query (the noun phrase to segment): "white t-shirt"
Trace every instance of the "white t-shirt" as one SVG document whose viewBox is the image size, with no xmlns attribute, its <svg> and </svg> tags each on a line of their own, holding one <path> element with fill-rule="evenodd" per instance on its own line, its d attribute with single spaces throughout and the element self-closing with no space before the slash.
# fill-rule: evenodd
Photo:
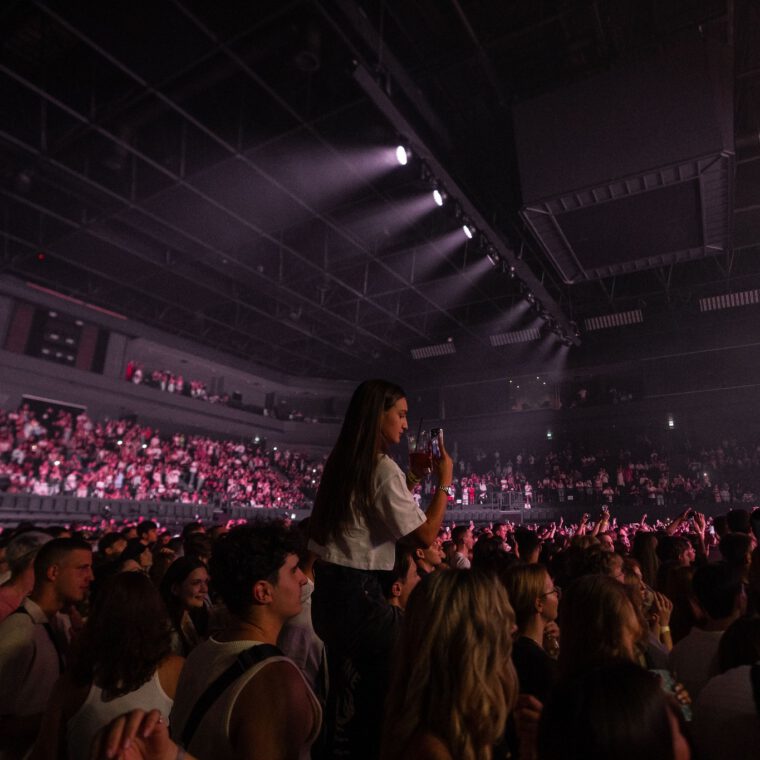
<svg viewBox="0 0 760 760">
<path fill-rule="evenodd" d="M 302 672 L 310 686 L 317 693 L 324 693 L 317 690 L 323 686 L 319 682 L 319 672 L 324 658 L 325 650 L 324 644 L 314 631 L 311 612 L 312 606 L 311 596 L 314 590 L 314 582 L 307 577 L 307 582 L 302 588 L 301 596 L 302 608 L 301 612 L 287 621 L 283 627 L 278 638 L 277 645 L 299 668 Z"/>
<path fill-rule="evenodd" d="M 469 558 L 459 552 L 455 552 L 453 559 L 453 565 L 455 569 L 471 569 L 471 564 Z"/>
<path fill-rule="evenodd" d="M 369 516 L 359 515 L 355 523 L 345 528 L 341 536 L 322 546 L 311 540 L 308 547 L 325 561 L 342 566 L 365 570 L 392 570 L 395 562 L 395 543 L 401 538 L 411 533 L 426 521 L 425 514 L 417 505 L 407 486 L 405 474 L 392 459 L 383 454 L 378 461 L 374 476 L 375 499 Z"/>
</svg>

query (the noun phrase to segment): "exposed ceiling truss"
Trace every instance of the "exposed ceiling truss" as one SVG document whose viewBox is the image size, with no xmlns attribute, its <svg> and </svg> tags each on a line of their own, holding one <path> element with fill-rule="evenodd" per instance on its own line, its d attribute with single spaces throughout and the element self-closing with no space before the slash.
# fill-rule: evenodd
<svg viewBox="0 0 760 760">
<path fill-rule="evenodd" d="M 760 284 L 760 123 L 757 102 L 760 72 L 757 8 L 753 2 L 548 3 L 411 0 L 407 3 L 297 0 L 214 5 L 197 0 L 156 0 L 139 19 L 126 0 L 106 4 L 19 0 L 0 9 L 0 92 L 7 107 L 0 117 L 0 218 L 2 222 L 2 271 L 129 315 L 174 333 L 290 374 L 350 378 L 378 373 L 409 374 L 410 351 L 450 342 L 458 351 L 436 367 L 482 355 L 484 368 L 509 360 L 513 346 L 495 346 L 490 336 L 547 326 L 577 341 L 575 324 L 602 313 L 645 307 L 659 311 L 694 308 L 699 298 Z M 653 45 L 665 45 L 674 33 L 699 27 L 735 39 L 737 162 L 734 246 L 713 256 L 568 286 L 518 216 L 520 193 L 511 123 L 512 104 L 579 80 Z M 392 165 L 393 147 L 402 136 L 414 144 L 410 166 Z M 431 172 L 451 195 L 443 210 L 429 202 Z M 464 217 L 482 233 L 474 240 L 455 239 Z M 495 267 L 484 259 L 490 245 L 497 251 Z M 533 309 L 517 307 L 531 294 Z"/>
</svg>

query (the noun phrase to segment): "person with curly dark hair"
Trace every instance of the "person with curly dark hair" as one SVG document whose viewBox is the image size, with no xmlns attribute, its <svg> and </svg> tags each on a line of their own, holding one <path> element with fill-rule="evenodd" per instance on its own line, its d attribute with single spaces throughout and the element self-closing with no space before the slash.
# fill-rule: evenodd
<svg viewBox="0 0 760 760">
<path fill-rule="evenodd" d="M 92 741 L 99 730 L 114 718 L 134 708 L 159 709 L 167 715 L 171 708 L 184 660 L 170 653 L 170 624 L 160 595 L 148 578 L 142 573 L 119 573 L 108 580 L 96 600 L 75 649 L 71 666 L 55 685 L 32 757 L 36 760 L 60 758 L 89 758 Z"/>
<path fill-rule="evenodd" d="M 260 757 L 308 757 L 309 749 L 321 727 L 321 707 L 299 668 L 275 647 L 284 622 L 300 612 L 302 588 L 307 580 L 299 566 L 297 535 L 276 522 L 256 522 L 236 527 L 216 542 L 209 566 L 213 586 L 229 611 L 231 619 L 227 627 L 195 648 L 189 656 L 178 689 L 178 695 L 171 714 L 171 736 L 197 758 L 218 760 Z M 226 687 L 217 692 L 213 686 L 227 673 L 233 674 Z"/>
</svg>

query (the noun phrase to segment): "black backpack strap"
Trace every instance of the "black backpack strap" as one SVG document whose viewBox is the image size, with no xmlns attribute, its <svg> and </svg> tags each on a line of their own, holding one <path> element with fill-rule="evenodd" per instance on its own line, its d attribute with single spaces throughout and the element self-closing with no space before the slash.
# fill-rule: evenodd
<svg viewBox="0 0 760 760">
<path fill-rule="evenodd" d="M 226 688 L 256 664 L 273 657 L 280 657 L 284 656 L 280 649 L 270 644 L 257 644 L 240 653 L 233 664 L 210 684 L 197 701 L 190 712 L 181 737 L 181 746 L 188 748 L 200 721 Z"/>
<path fill-rule="evenodd" d="M 760 713 L 760 663 L 757 663 L 751 666 L 750 674 L 752 689 L 756 709 L 759 715 Z"/>
<path fill-rule="evenodd" d="M 59 675 L 64 673 L 65 663 L 63 652 L 60 644 L 53 630 L 52 625 L 48 622 L 42 623 L 51 642 L 56 652 L 59 666 Z M 34 623 L 38 624 L 33 618 L 31 614 L 22 604 L 12 614 L 24 614 L 31 618 Z"/>
</svg>

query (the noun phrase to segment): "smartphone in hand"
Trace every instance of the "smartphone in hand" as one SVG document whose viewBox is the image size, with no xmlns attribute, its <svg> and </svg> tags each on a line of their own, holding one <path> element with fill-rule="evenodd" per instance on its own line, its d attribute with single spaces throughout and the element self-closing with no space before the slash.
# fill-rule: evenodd
<svg viewBox="0 0 760 760">
<path fill-rule="evenodd" d="M 443 428 L 431 428 L 430 433 L 431 451 L 433 458 L 440 459 L 441 457 L 441 451 L 443 439 Z"/>
</svg>

